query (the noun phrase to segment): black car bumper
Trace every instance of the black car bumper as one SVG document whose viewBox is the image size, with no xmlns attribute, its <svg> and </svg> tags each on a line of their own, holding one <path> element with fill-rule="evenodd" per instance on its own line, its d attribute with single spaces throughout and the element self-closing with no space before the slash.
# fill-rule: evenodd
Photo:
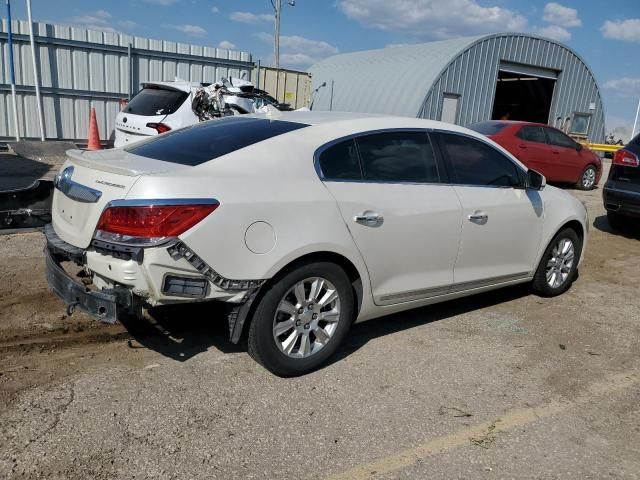
<svg viewBox="0 0 640 480">
<path fill-rule="evenodd" d="M 116 323 L 119 314 L 131 310 L 133 303 L 133 296 L 127 288 L 119 287 L 97 291 L 90 289 L 76 281 L 64 270 L 60 263 L 64 261 L 77 261 L 77 249 L 61 241 L 50 226 L 49 224 L 45 230 L 47 241 L 44 251 L 46 266 L 46 276 L 49 287 L 55 294 L 63 300 L 67 307 L 67 312 L 70 316 L 77 307 L 98 320 L 108 323 Z"/>
<path fill-rule="evenodd" d="M 640 217 L 640 192 L 626 190 L 610 186 L 607 182 L 603 190 L 604 207 L 609 212 L 614 212 L 623 215 Z"/>
</svg>

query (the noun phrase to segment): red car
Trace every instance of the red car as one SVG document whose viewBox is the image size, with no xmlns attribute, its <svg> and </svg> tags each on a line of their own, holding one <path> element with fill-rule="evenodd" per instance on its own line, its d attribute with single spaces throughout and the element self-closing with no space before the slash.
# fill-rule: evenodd
<svg viewBox="0 0 640 480">
<path fill-rule="evenodd" d="M 477 123 L 468 127 L 487 136 L 510 152 L 526 166 L 543 174 L 549 181 L 575 183 L 578 189 L 590 190 L 598 184 L 602 171 L 602 163 L 600 157 L 559 130 L 548 125 L 530 122 L 494 120 Z"/>
</svg>

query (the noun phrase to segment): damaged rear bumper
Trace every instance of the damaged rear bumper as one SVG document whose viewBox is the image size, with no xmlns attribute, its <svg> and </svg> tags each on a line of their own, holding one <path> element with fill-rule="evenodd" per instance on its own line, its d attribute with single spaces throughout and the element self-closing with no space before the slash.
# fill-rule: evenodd
<svg viewBox="0 0 640 480">
<path fill-rule="evenodd" d="M 68 274 L 60 264 L 64 261 L 72 261 L 79 264 L 82 251 L 59 240 L 49 223 L 45 229 L 47 244 L 44 249 L 46 277 L 50 289 L 65 302 L 69 316 L 77 308 L 87 313 L 96 319 L 108 323 L 116 323 L 119 314 L 131 311 L 134 301 L 133 296 L 129 289 L 119 287 L 97 291 L 90 289 L 78 282 Z"/>
</svg>

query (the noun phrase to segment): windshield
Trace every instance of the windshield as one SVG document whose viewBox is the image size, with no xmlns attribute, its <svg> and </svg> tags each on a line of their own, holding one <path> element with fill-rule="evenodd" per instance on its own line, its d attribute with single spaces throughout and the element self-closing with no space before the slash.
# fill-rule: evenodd
<svg viewBox="0 0 640 480">
<path fill-rule="evenodd" d="M 160 135 L 137 146 L 133 146 L 125 150 L 131 153 L 145 157 L 163 161 L 185 165 L 195 166 L 273 137 L 309 126 L 305 124 L 284 121 L 241 117 L 236 116 L 207 121 L 193 126 Z"/>
<path fill-rule="evenodd" d="M 166 115 L 174 113 L 182 104 L 188 96 L 188 93 L 180 91 L 172 90 L 151 86 L 147 86 L 138 93 L 128 104 L 123 111 L 128 113 L 145 116 Z"/>
<path fill-rule="evenodd" d="M 487 122 L 480 122 L 469 126 L 470 129 L 487 136 L 493 135 L 497 134 L 505 128 L 506 128 L 508 124 L 503 122 L 485 121 Z"/>
</svg>

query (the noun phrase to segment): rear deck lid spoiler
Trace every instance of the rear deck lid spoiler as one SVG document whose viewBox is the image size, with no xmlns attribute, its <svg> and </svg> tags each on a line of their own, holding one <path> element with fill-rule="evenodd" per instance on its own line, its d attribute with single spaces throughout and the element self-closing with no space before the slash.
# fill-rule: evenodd
<svg viewBox="0 0 640 480">
<path fill-rule="evenodd" d="M 153 159 L 132 154 L 124 150 L 117 149 L 98 151 L 89 151 L 76 149 L 66 150 L 66 154 L 73 164 L 97 170 L 132 177 L 148 174 L 161 173 L 189 167 L 182 165 Z"/>
</svg>

